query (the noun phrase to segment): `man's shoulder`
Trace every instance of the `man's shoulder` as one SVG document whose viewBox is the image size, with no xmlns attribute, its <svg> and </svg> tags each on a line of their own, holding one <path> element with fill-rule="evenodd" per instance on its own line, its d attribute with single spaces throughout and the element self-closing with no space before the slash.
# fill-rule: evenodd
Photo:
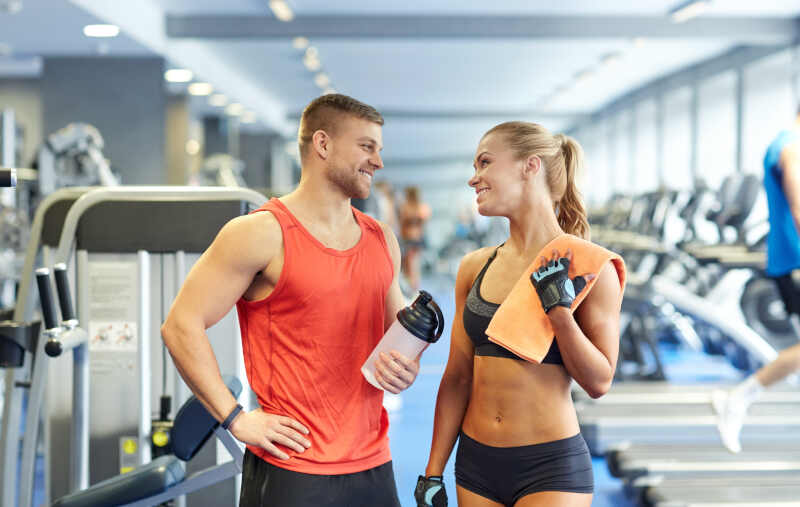
<svg viewBox="0 0 800 507">
<path fill-rule="evenodd" d="M 270 211 L 260 211 L 255 213 L 237 217 L 229 221 L 223 228 L 218 237 L 227 247 L 240 249 L 243 253 L 253 250 L 267 253 L 275 248 L 279 248 L 282 244 L 282 234 L 280 225 L 276 217 Z"/>
<path fill-rule="evenodd" d="M 278 220 L 273 213 L 268 210 L 260 210 L 260 211 L 237 217 L 229 221 L 226 227 L 230 226 L 240 233 L 263 235 L 264 234 L 280 234 L 280 225 Z"/>
</svg>

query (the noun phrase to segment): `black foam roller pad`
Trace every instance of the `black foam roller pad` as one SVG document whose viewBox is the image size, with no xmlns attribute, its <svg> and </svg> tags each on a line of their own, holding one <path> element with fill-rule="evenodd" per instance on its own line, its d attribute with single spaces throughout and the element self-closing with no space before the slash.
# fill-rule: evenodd
<svg viewBox="0 0 800 507">
<path fill-rule="evenodd" d="M 38 286 L 43 317 L 46 329 L 53 329 L 58 326 L 58 322 L 56 316 L 55 306 L 52 293 L 49 277 L 49 270 L 42 269 L 36 271 L 37 284 Z"/>
<path fill-rule="evenodd" d="M 7 168 L 0 168 L 0 187 L 6 188 L 9 187 L 16 187 L 16 170 Z"/>
<path fill-rule="evenodd" d="M 66 321 L 75 319 L 75 314 L 72 301 L 67 274 L 66 265 L 60 264 L 54 267 L 54 273 L 61 311 L 63 320 Z"/>
</svg>

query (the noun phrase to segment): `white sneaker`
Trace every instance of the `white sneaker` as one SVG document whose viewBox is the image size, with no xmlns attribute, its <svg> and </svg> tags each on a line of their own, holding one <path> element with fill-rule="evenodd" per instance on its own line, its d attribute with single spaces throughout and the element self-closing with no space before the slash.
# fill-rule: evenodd
<svg viewBox="0 0 800 507">
<path fill-rule="evenodd" d="M 731 397 L 729 392 L 724 390 L 714 390 L 712 393 L 712 405 L 717 417 L 717 425 L 723 445 L 732 453 L 739 453 L 741 450 L 740 437 L 740 433 L 746 413 L 746 408 L 741 404 L 736 403 L 736 400 Z"/>
</svg>

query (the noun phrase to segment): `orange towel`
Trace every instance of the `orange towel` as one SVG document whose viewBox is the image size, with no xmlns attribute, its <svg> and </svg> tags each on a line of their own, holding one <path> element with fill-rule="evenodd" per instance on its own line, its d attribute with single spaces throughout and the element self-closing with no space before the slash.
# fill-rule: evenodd
<svg viewBox="0 0 800 507">
<path fill-rule="evenodd" d="M 617 254 L 590 242 L 569 234 L 562 234 L 546 245 L 514 286 L 507 297 L 497 310 L 486 331 L 489 340 L 509 350 L 518 356 L 532 362 L 539 363 L 546 355 L 554 338 L 554 331 L 547 315 L 544 311 L 538 295 L 530 280 L 530 276 L 539 266 L 541 257 L 551 258 L 553 250 L 563 257 L 569 248 L 572 253 L 572 260 L 569 267 L 569 278 L 591 274 L 598 274 L 605 263 L 612 261 L 616 269 L 622 291 L 625 285 L 625 267 L 623 259 Z M 570 311 L 574 311 L 593 287 L 597 277 L 587 282 L 586 287 L 578 294 L 571 306 Z"/>
</svg>

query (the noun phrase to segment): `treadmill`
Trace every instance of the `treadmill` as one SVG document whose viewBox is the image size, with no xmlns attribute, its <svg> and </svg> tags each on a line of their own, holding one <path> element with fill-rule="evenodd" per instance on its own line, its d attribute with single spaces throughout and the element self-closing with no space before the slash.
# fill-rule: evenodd
<svg viewBox="0 0 800 507">
<path fill-rule="evenodd" d="M 589 448 L 593 455 L 601 455 L 614 445 L 625 442 L 670 444 L 674 445 L 685 444 L 694 445 L 719 441 L 716 418 L 710 403 L 689 403 L 649 404 L 642 410 L 637 404 L 591 403 L 576 403 L 580 428 Z M 750 446 L 777 440 L 800 441 L 800 402 L 756 403 L 751 406 L 742 431 L 743 446 Z"/>
<path fill-rule="evenodd" d="M 676 490 L 651 491 L 646 494 L 640 505 L 651 507 L 721 507 L 725 506 L 748 507 L 800 507 L 800 501 L 799 497 L 800 485 L 796 482 L 789 484 L 740 485 L 723 488 L 717 488 L 702 486 L 694 488 L 689 487 Z"/>
<path fill-rule="evenodd" d="M 685 480 L 690 477 L 696 480 L 712 478 L 731 477 L 761 473 L 794 473 L 796 478 L 800 473 L 800 441 L 791 442 L 773 441 L 757 446 L 746 447 L 740 454 L 729 453 L 721 444 L 708 443 L 689 446 L 677 446 L 666 444 L 643 444 L 609 450 L 605 457 L 611 475 L 631 483 L 645 477 L 658 477 L 661 481 L 678 480 Z M 650 485 L 645 481 L 639 481 L 639 487 Z"/>
<path fill-rule="evenodd" d="M 690 503 L 698 490 L 725 491 L 730 493 L 733 489 L 739 496 L 739 500 L 750 493 L 743 493 L 743 489 L 791 487 L 796 491 L 800 490 L 800 471 L 796 470 L 779 471 L 767 470 L 743 470 L 739 473 L 731 472 L 726 475 L 716 476 L 712 475 L 704 476 L 691 472 L 687 475 L 666 477 L 662 476 L 650 476 L 636 479 L 625 488 L 628 495 L 640 505 L 657 505 L 661 502 Z M 792 497 L 784 497 L 783 501 Z"/>
<path fill-rule="evenodd" d="M 666 381 L 626 381 L 622 382 L 614 382 L 610 391 L 606 395 L 593 400 L 576 382 L 572 391 L 572 397 L 575 402 L 582 405 L 589 404 L 635 405 L 666 404 L 711 404 L 711 393 L 716 389 L 729 389 L 736 385 L 731 383 L 713 383 L 679 384 Z M 772 386 L 763 392 L 755 403 L 800 403 L 800 389 L 786 382 L 782 382 Z"/>
</svg>

